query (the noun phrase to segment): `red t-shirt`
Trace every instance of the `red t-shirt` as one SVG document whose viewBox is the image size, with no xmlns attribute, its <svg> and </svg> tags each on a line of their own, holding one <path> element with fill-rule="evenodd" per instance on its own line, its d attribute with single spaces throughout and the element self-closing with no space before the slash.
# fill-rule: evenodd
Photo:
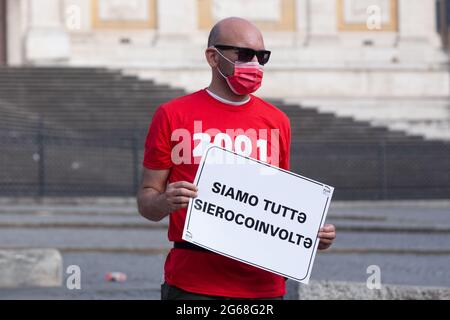
<svg viewBox="0 0 450 320">
<path fill-rule="evenodd" d="M 145 144 L 144 167 L 150 169 L 170 169 L 169 182 L 184 181 L 193 182 L 196 174 L 204 143 L 213 143 L 280 167 L 289 171 L 290 123 L 288 117 L 274 106 L 252 95 L 247 103 L 238 106 L 223 103 L 212 97 L 204 89 L 194 93 L 175 99 L 160 106 L 154 114 Z M 209 295 L 242 298 L 270 298 L 285 295 L 285 279 L 281 276 L 214 253 L 184 249 L 172 249 L 167 256 L 164 269 L 165 281 L 169 284 L 190 292 Z M 168 235 L 169 241 L 182 241 L 182 235 L 187 209 L 181 209 L 170 214 Z M 251 146 L 246 138 L 235 139 L 241 135 L 246 135 L 251 141 Z"/>
</svg>

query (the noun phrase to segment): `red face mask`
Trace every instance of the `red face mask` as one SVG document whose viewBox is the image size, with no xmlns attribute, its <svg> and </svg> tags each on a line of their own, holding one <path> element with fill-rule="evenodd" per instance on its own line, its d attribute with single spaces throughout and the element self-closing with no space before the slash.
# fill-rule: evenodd
<svg viewBox="0 0 450 320">
<path fill-rule="evenodd" d="M 259 89 L 261 85 L 263 76 L 263 67 L 257 62 L 233 62 L 224 56 L 217 50 L 216 50 L 223 58 L 234 65 L 234 74 L 229 76 L 225 76 L 218 67 L 219 73 L 225 78 L 230 88 L 235 94 L 240 95 L 244 95 L 252 93 Z"/>
</svg>

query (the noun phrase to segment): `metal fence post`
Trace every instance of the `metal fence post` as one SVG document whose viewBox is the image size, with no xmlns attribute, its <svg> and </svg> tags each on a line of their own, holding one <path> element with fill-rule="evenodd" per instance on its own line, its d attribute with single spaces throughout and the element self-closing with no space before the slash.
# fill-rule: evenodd
<svg viewBox="0 0 450 320">
<path fill-rule="evenodd" d="M 42 119 L 39 120 L 39 125 L 37 139 L 38 154 L 39 158 L 38 165 L 38 193 L 39 197 L 44 197 L 46 193 L 46 183 L 45 160 L 45 141 L 44 128 L 44 124 Z"/>
<path fill-rule="evenodd" d="M 388 197 L 388 184 L 387 186 L 388 180 L 387 172 L 386 155 L 386 143 L 383 139 L 382 143 L 381 141 L 379 147 L 380 170 L 379 175 L 380 173 L 381 189 L 381 199 L 386 200 Z"/>
</svg>

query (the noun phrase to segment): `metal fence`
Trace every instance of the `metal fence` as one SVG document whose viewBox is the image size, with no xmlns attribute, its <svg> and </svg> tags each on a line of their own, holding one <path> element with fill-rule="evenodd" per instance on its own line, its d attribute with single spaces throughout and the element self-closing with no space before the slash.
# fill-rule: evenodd
<svg viewBox="0 0 450 320">
<path fill-rule="evenodd" d="M 306 142 L 293 144 L 291 162 L 292 170 L 326 183 L 335 187 L 335 195 L 337 199 L 370 199 L 374 200 L 389 199 L 445 199 L 450 198 L 450 144 L 435 142 L 388 142 L 384 141 L 376 142 L 354 142 L 336 141 L 323 143 L 310 143 Z"/>
<path fill-rule="evenodd" d="M 118 135 L 113 132 L 95 131 L 83 132 L 83 136 L 71 136 L 63 131 L 50 131 L 43 128 L 33 131 L 11 131 L 0 133 L 0 196 L 131 196 L 135 194 L 139 186 L 146 130 L 140 130 Z M 291 170 L 303 175 L 336 187 L 334 199 L 417 199 L 450 198 L 450 144 L 435 142 L 412 143 L 364 142 L 335 141 L 331 142 L 305 142 L 292 142 L 291 151 Z"/>
<path fill-rule="evenodd" d="M 17 132 L 12 136 L 1 135 L 0 140 L 0 195 L 7 196 L 98 196 L 102 195 L 127 196 L 135 194 L 139 184 L 145 132 L 136 131 L 128 136 L 115 137 L 113 133 L 97 132 L 90 132 L 83 137 L 64 136 L 64 133 L 52 131 L 39 130 L 33 134 L 21 132 Z"/>
</svg>

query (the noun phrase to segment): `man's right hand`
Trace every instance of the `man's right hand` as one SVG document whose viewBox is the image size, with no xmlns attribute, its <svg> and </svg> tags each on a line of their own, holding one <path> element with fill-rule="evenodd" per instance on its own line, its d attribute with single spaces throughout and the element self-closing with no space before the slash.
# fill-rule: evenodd
<svg viewBox="0 0 450 320">
<path fill-rule="evenodd" d="M 159 170 L 154 170 L 143 168 L 141 185 L 138 192 L 137 198 L 138 208 L 141 215 L 146 218 L 152 221 L 159 221 L 171 213 L 181 208 L 186 208 L 190 198 L 193 198 L 197 196 L 197 187 L 192 183 L 184 181 L 180 181 L 167 184 L 170 170 L 169 169 Z"/>
<path fill-rule="evenodd" d="M 197 197 L 197 193 L 198 189 L 195 185 L 186 181 L 177 181 L 167 185 L 165 192 L 161 194 L 160 200 L 167 211 L 166 212 L 170 213 L 179 209 L 187 207 L 190 199 Z"/>
</svg>

